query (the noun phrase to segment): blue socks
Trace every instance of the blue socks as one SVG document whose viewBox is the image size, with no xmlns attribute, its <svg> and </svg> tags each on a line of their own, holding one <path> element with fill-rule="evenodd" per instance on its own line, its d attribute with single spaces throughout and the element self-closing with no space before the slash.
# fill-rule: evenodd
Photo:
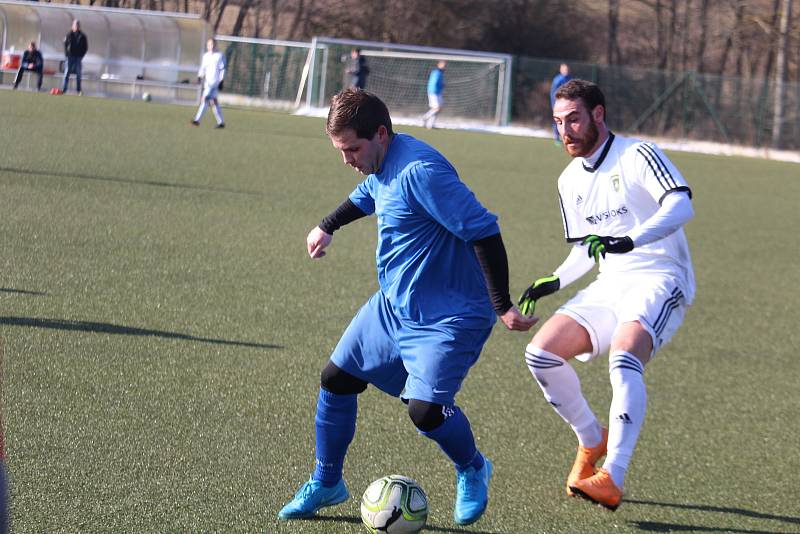
<svg viewBox="0 0 800 534">
<path fill-rule="evenodd" d="M 468 419 L 457 406 L 452 406 L 444 422 L 434 430 L 426 432 L 420 431 L 420 433 L 436 442 L 447 456 L 453 461 L 457 470 L 462 472 L 472 466 L 476 471 L 484 466 L 484 459 L 477 449 Z"/>
<path fill-rule="evenodd" d="M 320 388 L 315 421 L 316 431 L 316 447 L 315 468 L 312 478 L 331 488 L 341 480 L 345 455 L 355 433 L 357 412 L 357 394 L 339 395 Z M 484 458 L 477 449 L 468 419 L 456 405 L 448 410 L 447 417 L 441 425 L 431 431 L 420 433 L 436 442 L 442 450 L 454 463 L 457 470 L 463 471 L 471 467 L 479 471 L 484 465 Z"/>
<path fill-rule="evenodd" d="M 325 487 L 331 487 L 337 484 L 342 477 L 344 459 L 348 448 L 355 434 L 357 411 L 357 394 L 342 395 L 332 393 L 320 388 L 315 421 L 316 431 L 316 449 L 315 468 L 312 478 L 321 482 Z"/>
</svg>

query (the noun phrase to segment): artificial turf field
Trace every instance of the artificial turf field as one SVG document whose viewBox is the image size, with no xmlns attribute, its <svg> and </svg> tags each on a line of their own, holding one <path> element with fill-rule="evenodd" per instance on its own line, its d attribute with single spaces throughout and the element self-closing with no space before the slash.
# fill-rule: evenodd
<svg viewBox="0 0 800 534">
<path fill-rule="evenodd" d="M 354 312 L 377 287 L 374 265 L 375 219 L 361 220 L 338 232 L 326 258 L 313 262 L 304 251 L 307 231 L 345 198 L 359 179 L 324 137 L 322 120 L 249 110 L 225 109 L 228 128 L 214 131 L 210 114 L 200 128 L 189 127 L 192 108 L 150 103 L 0 91 L 0 232 L 3 250 L 0 277 L 0 332 L 5 348 L 5 418 L 13 532 L 220 532 L 333 533 L 362 532 L 357 499 L 370 481 L 391 472 L 415 477 L 429 494 L 431 532 L 516 533 L 699 532 L 800 533 L 800 492 L 798 455 L 800 254 L 794 236 L 799 222 L 800 165 L 752 159 L 669 153 L 693 187 L 696 217 L 687 227 L 697 278 L 697 298 L 677 336 L 647 368 L 649 410 L 619 510 L 614 514 L 564 495 L 563 483 L 574 456 L 575 436 L 545 401 L 523 362 L 523 350 L 531 334 L 509 332 L 498 325 L 463 387 L 458 401 L 470 418 L 480 447 L 496 464 L 488 511 L 478 523 L 463 529 L 453 524 L 454 473 L 437 446 L 417 434 L 401 403 L 370 388 L 360 397 L 358 429 L 344 468 L 352 499 L 311 521 L 279 522 L 275 514 L 312 471 L 313 421 L 320 370 Z M 566 255 L 554 181 L 568 159 L 550 140 L 398 127 L 439 147 L 486 206 L 498 215 L 509 256 L 514 297 L 534 278 L 551 272 Z M 606 358 L 576 366 L 586 395 L 604 422 L 610 400 Z M 537 314 L 546 318 L 588 278 L 539 303 Z"/>
</svg>

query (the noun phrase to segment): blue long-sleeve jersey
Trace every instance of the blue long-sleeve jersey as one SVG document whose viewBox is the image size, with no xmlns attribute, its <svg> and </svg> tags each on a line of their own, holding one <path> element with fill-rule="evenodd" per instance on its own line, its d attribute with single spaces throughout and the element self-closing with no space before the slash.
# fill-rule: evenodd
<svg viewBox="0 0 800 534">
<path fill-rule="evenodd" d="M 350 195 L 350 200 L 366 214 L 376 213 L 378 236 L 376 258 L 379 286 L 400 319 L 420 324 L 459 322 L 470 327 L 481 328 L 493 324 L 496 317 L 488 296 L 485 280 L 471 242 L 499 233 L 496 216 L 483 207 L 469 188 L 460 180 L 454 167 L 434 148 L 408 135 L 398 134 L 392 139 L 379 172 L 368 176 Z"/>
</svg>

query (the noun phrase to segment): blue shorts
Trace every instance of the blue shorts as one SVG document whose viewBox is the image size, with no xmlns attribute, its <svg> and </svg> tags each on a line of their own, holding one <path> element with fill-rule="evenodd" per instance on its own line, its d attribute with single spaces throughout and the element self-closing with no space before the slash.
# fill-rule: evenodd
<svg viewBox="0 0 800 534">
<path fill-rule="evenodd" d="M 456 395 L 469 370 L 477 361 L 483 346 L 491 332 L 491 328 L 472 329 L 450 323 L 424 325 L 402 322 L 395 314 L 383 294 L 379 290 L 361 308 L 351 322 L 331 355 L 331 361 L 346 372 L 371 384 L 390 395 L 436 403 L 449 406 L 454 404 Z"/>
</svg>

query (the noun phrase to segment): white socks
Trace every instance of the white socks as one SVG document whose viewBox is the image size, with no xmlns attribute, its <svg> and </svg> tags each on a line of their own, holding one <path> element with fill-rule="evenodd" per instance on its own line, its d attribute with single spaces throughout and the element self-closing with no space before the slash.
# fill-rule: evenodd
<svg viewBox="0 0 800 534">
<path fill-rule="evenodd" d="M 645 417 L 647 400 L 645 383 L 643 378 L 644 366 L 638 358 L 626 351 L 616 351 L 609 356 L 609 372 L 613 394 L 609 416 L 608 452 L 603 466 L 609 473 L 615 484 L 622 490 L 625 475 Z M 559 356 L 529 344 L 526 348 L 526 363 L 542 390 L 546 399 L 556 411 L 572 427 L 582 446 L 593 447 L 602 440 L 601 427 L 582 394 L 579 378 L 570 364 Z"/>
<path fill-rule="evenodd" d="M 223 124 L 224 122 L 222 114 L 221 109 L 218 103 L 216 103 L 212 106 L 212 110 L 215 116 L 218 125 L 219 124 Z"/>
<path fill-rule="evenodd" d="M 572 366 L 559 356 L 529 344 L 526 348 L 526 354 L 525 358 L 529 369 L 541 388 L 547 401 L 551 404 L 559 415 L 570 425 L 577 436 L 581 445 L 588 447 L 596 446 L 602 439 L 602 431 L 600 425 L 581 392 L 580 381 Z"/>
<path fill-rule="evenodd" d="M 200 105 L 197 112 L 194 120 L 195 122 L 199 122 L 203 115 L 206 109 L 207 105 L 207 101 L 203 100 Z"/>
<path fill-rule="evenodd" d="M 222 115 L 221 109 L 218 103 L 211 106 L 212 111 L 216 119 L 218 125 L 225 123 Z M 207 107 L 207 101 L 203 100 L 196 114 L 194 121 L 199 122 L 203 115 Z"/>
<path fill-rule="evenodd" d="M 646 411 L 646 388 L 643 377 L 644 366 L 636 356 L 624 351 L 616 351 L 609 356 L 609 372 L 613 394 L 609 416 L 608 452 L 603 467 L 610 473 L 612 480 L 622 490 L 626 471 L 640 432 Z"/>
</svg>

